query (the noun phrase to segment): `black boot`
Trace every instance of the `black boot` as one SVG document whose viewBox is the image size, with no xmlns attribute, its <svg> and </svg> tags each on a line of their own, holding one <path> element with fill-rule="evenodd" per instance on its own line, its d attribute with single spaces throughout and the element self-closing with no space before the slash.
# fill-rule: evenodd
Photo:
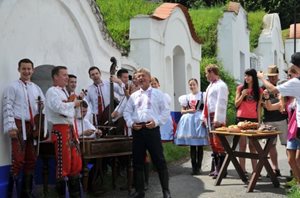
<svg viewBox="0 0 300 198">
<path fill-rule="evenodd" d="M 192 168 L 192 175 L 197 175 L 197 165 L 196 152 L 197 154 L 196 150 L 196 146 L 190 146 L 190 153 Z"/>
<path fill-rule="evenodd" d="M 169 187 L 169 176 L 167 168 L 166 169 L 160 170 L 158 171 L 160 182 L 162 188 L 163 194 L 163 198 L 171 198 Z"/>
<path fill-rule="evenodd" d="M 65 198 L 66 183 L 64 179 L 57 179 L 56 184 L 56 188 L 57 194 L 59 198 Z"/>
<path fill-rule="evenodd" d="M 216 160 L 217 158 L 216 169 L 216 170 L 217 175 L 216 173 L 214 177 L 213 175 L 213 179 L 216 179 L 219 173 L 225 158 L 225 155 L 221 153 L 222 154 L 218 154 Z M 227 172 L 226 172 L 224 177 L 228 176 L 227 175 Z"/>
<path fill-rule="evenodd" d="M 68 181 L 68 185 L 69 193 L 70 198 L 79 198 L 81 197 L 81 193 L 80 180 L 79 176 L 70 176 Z"/>
<path fill-rule="evenodd" d="M 211 170 L 209 174 L 209 176 L 214 176 L 216 173 L 216 168 L 218 157 L 217 159 L 217 154 L 216 153 L 212 153 L 211 155 L 212 159 L 211 166 Z"/>
<path fill-rule="evenodd" d="M 197 174 L 200 175 L 202 166 L 203 154 L 203 146 L 197 146 Z"/>
<path fill-rule="evenodd" d="M 219 159 L 220 157 L 220 170 L 224 162 L 225 158 L 225 154 L 223 153 L 221 153 Z M 227 175 L 227 172 L 226 170 L 224 177 L 224 179 Z"/>
<path fill-rule="evenodd" d="M 219 173 L 220 168 L 219 167 L 220 159 L 218 154 L 217 153 L 214 157 L 214 168 L 215 170 L 212 176 L 213 179 L 216 179 Z"/>
<path fill-rule="evenodd" d="M 33 198 L 34 196 L 32 195 L 33 179 L 33 175 L 31 174 L 25 174 L 23 175 L 22 188 L 22 192 L 21 197 L 24 198 Z"/>
<path fill-rule="evenodd" d="M 145 183 L 144 188 L 145 191 L 148 190 L 149 178 L 150 167 L 150 163 L 149 162 L 145 162 L 144 167 L 144 179 Z"/>
<path fill-rule="evenodd" d="M 136 191 L 135 193 L 129 195 L 129 198 L 143 198 L 145 197 L 144 186 L 144 173 L 143 169 L 141 170 L 134 170 L 134 184 Z"/>
<path fill-rule="evenodd" d="M 13 192 L 14 188 L 15 180 L 13 176 L 14 175 L 9 175 L 8 183 L 7 192 L 7 198 L 12 198 L 13 196 Z"/>
</svg>

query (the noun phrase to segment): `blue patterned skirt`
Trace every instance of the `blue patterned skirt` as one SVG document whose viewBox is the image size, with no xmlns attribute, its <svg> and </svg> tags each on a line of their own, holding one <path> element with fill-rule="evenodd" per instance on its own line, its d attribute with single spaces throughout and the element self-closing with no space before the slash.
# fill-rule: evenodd
<svg viewBox="0 0 300 198">
<path fill-rule="evenodd" d="M 178 123 L 177 128 L 174 139 L 174 143 L 177 145 L 187 145 L 196 146 L 207 145 L 209 144 L 208 137 L 208 133 L 206 127 L 203 126 L 202 113 L 203 112 L 199 111 L 195 113 L 191 113 L 183 114 Z"/>
<path fill-rule="evenodd" d="M 172 136 L 174 136 L 173 131 L 173 124 L 172 117 L 170 116 L 166 123 L 164 125 L 160 126 L 160 130 L 161 138 L 162 141 L 173 141 L 174 137 Z"/>
</svg>

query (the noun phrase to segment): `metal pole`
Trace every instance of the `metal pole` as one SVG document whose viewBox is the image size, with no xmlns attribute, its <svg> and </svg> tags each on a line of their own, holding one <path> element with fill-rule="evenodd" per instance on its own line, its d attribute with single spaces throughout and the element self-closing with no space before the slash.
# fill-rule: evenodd
<svg viewBox="0 0 300 198">
<path fill-rule="evenodd" d="M 296 10 L 296 0 L 294 0 L 294 53 L 296 53 L 296 27 L 297 23 L 295 22 L 297 21 L 296 18 L 297 18 L 296 15 L 297 17 Z"/>
</svg>

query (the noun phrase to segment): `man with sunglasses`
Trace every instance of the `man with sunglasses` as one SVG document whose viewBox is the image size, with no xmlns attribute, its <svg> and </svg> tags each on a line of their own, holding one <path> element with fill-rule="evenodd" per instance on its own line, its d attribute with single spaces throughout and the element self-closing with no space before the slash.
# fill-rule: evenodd
<svg viewBox="0 0 300 198">
<path fill-rule="evenodd" d="M 265 79 L 264 80 L 264 75 L 261 71 L 257 73 L 258 77 L 269 91 L 273 93 L 279 93 L 283 96 L 291 96 L 296 98 L 297 104 L 296 118 L 298 127 L 297 136 L 299 139 L 300 135 L 300 127 L 299 129 L 300 123 L 300 92 L 295 90 L 300 90 L 300 79 L 298 78 L 294 78 L 284 83 L 277 86 L 275 86 Z M 300 52 L 295 52 L 291 57 L 291 63 L 295 66 L 297 73 L 300 73 Z"/>
<path fill-rule="evenodd" d="M 276 127 L 279 131 L 283 131 L 282 132 L 279 136 L 279 137 L 281 144 L 285 146 L 287 142 L 287 118 L 288 116 L 286 112 L 282 112 L 278 110 L 274 110 L 270 111 L 264 106 L 263 107 L 264 112 L 263 121 L 264 123 Z M 276 146 L 277 142 L 277 138 L 276 140 L 273 144 L 271 149 L 270 150 L 270 158 L 272 166 L 274 172 L 277 177 L 282 175 L 281 174 L 278 165 L 278 155 Z M 271 65 L 269 66 L 268 67 L 268 72 L 267 74 L 268 80 L 272 85 L 276 86 L 279 81 L 279 70 L 277 66 L 275 65 Z M 279 102 L 280 96 L 276 93 L 270 92 L 268 93 L 269 97 L 263 97 L 264 101 L 268 100 L 273 104 Z M 267 88 L 263 87 L 264 91 Z"/>
</svg>

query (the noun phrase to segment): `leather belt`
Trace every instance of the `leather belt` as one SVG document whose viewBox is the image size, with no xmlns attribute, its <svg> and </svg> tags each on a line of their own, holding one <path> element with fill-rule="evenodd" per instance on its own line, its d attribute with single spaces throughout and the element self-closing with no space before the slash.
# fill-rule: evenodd
<svg viewBox="0 0 300 198">
<path fill-rule="evenodd" d="M 148 122 L 144 122 L 136 123 L 137 125 L 141 125 L 143 129 L 144 128 L 148 128 L 146 126 L 146 124 L 150 123 L 150 121 Z"/>
</svg>

